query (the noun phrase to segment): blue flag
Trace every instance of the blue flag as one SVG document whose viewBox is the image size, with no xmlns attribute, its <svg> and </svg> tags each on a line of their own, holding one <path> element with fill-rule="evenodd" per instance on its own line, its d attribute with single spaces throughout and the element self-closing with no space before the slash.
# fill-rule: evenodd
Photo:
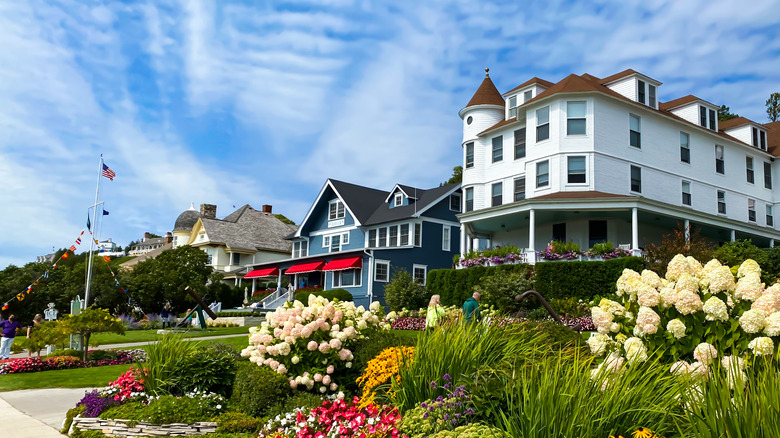
<svg viewBox="0 0 780 438">
<path fill-rule="evenodd" d="M 109 215 L 109 212 L 105 210 L 104 209 L 102 214 L 105 215 Z"/>
<path fill-rule="evenodd" d="M 89 213 L 87 219 L 87 223 L 86 225 L 88 230 L 91 232 L 91 222 L 89 217 Z"/>
</svg>

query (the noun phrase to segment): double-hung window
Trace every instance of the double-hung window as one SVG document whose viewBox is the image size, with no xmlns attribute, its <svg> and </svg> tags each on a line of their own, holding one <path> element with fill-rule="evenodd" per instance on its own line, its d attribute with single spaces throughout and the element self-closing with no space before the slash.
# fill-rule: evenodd
<svg viewBox="0 0 780 438">
<path fill-rule="evenodd" d="M 682 181 L 682 204 L 684 205 L 691 206 L 691 186 L 690 182 L 686 181 Z"/>
<path fill-rule="evenodd" d="M 717 207 L 718 213 L 722 214 L 726 214 L 726 210 L 725 191 L 718 190 L 717 193 Z"/>
<path fill-rule="evenodd" d="M 466 168 L 470 168 L 474 167 L 474 142 L 470 142 L 466 144 L 466 155 L 465 166 Z"/>
<path fill-rule="evenodd" d="M 536 110 L 536 142 L 543 141 L 549 139 L 550 135 L 549 117 L 550 113 L 550 106 Z"/>
<path fill-rule="evenodd" d="M 549 161 L 545 160 L 536 164 L 536 186 L 537 188 L 549 186 Z"/>
<path fill-rule="evenodd" d="M 771 164 L 768 162 L 764 162 L 764 182 L 765 188 L 770 189 L 772 189 L 772 173 Z"/>
<path fill-rule="evenodd" d="M 513 96 L 509 98 L 509 118 L 513 118 L 517 117 L 517 96 Z"/>
<path fill-rule="evenodd" d="M 690 138 L 689 134 L 680 131 L 680 156 L 681 162 L 690 164 Z"/>
<path fill-rule="evenodd" d="M 371 247 L 377 247 L 377 229 L 371 229 L 370 231 L 369 229 L 368 240 L 368 246 Z"/>
<path fill-rule="evenodd" d="M 454 193 L 450 195 L 450 205 L 449 209 L 452 211 L 460 212 L 461 210 L 461 197 L 460 193 Z"/>
<path fill-rule="evenodd" d="M 759 147 L 759 137 L 758 133 L 759 131 L 756 127 L 752 127 L 752 145 L 756 147 Z"/>
<path fill-rule="evenodd" d="M 748 156 L 747 158 L 746 156 L 746 176 L 747 182 L 753 184 L 754 182 L 754 177 L 753 158 Z"/>
<path fill-rule="evenodd" d="M 398 245 L 398 226 L 394 225 L 389 227 L 389 247 L 397 247 Z"/>
<path fill-rule="evenodd" d="M 632 114 L 629 115 L 630 123 L 630 127 L 629 131 L 630 137 L 630 145 L 637 148 L 641 148 L 641 140 L 640 121 L 640 117 Z"/>
<path fill-rule="evenodd" d="M 491 190 L 491 205 L 493 207 L 502 205 L 502 182 L 492 184 Z"/>
<path fill-rule="evenodd" d="M 760 149 L 765 150 L 767 150 L 766 136 L 766 132 L 764 131 L 760 131 Z"/>
<path fill-rule="evenodd" d="M 648 92 L 649 98 L 648 105 L 653 108 L 657 107 L 656 106 L 656 87 L 657 86 L 648 84 Z"/>
<path fill-rule="evenodd" d="M 499 136 L 492 139 L 492 162 L 495 163 L 503 160 L 503 136 Z"/>
<path fill-rule="evenodd" d="M 772 225 L 773 227 L 773 209 L 771 204 L 766 204 L 766 225 L 771 227 Z"/>
<path fill-rule="evenodd" d="M 337 252 L 341 250 L 341 235 L 337 235 L 328 236 L 330 237 L 330 252 Z"/>
<path fill-rule="evenodd" d="M 525 193 L 525 176 L 514 179 L 514 200 L 515 202 L 524 200 L 526 196 Z"/>
<path fill-rule="evenodd" d="M 402 206 L 403 204 L 403 196 L 401 193 L 397 193 L 394 197 L 394 205 L 395 207 Z"/>
<path fill-rule="evenodd" d="M 419 247 L 421 246 L 422 222 L 414 225 L 414 246 Z"/>
<path fill-rule="evenodd" d="M 514 159 L 518 159 L 526 157 L 526 128 L 521 128 L 514 131 Z"/>
<path fill-rule="evenodd" d="M 465 193 L 465 212 L 469 212 L 474 210 L 474 189 L 472 188 L 466 188 Z"/>
<path fill-rule="evenodd" d="M 302 257 L 306 257 L 308 254 L 308 242 L 304 240 L 302 241 L 297 241 L 293 243 L 293 258 Z"/>
<path fill-rule="evenodd" d="M 716 114 L 715 110 L 707 108 L 703 106 L 700 106 L 700 124 L 702 127 L 710 129 L 714 131 L 716 130 Z"/>
<path fill-rule="evenodd" d="M 567 102 L 567 135 L 586 135 L 586 102 L 582 101 L 577 101 L 575 102 Z"/>
<path fill-rule="evenodd" d="M 356 269 L 349 269 L 338 271 L 333 271 L 333 287 L 353 287 L 361 285 L 362 270 L 358 268 Z"/>
<path fill-rule="evenodd" d="M 386 247 L 387 245 L 387 227 L 383 227 L 378 229 L 378 242 L 377 247 Z"/>
<path fill-rule="evenodd" d="M 639 103 L 646 104 L 645 83 L 644 81 L 640 80 L 637 81 L 638 87 L 638 95 L 637 99 Z"/>
<path fill-rule="evenodd" d="M 409 230 L 410 225 L 408 224 L 404 224 L 400 225 L 400 246 L 407 246 L 409 243 L 409 239 L 410 235 Z"/>
<path fill-rule="evenodd" d="M 567 158 L 568 174 L 568 183 L 586 183 L 586 167 L 585 156 L 571 156 Z"/>
<path fill-rule="evenodd" d="M 720 145 L 715 145 L 715 156 L 716 172 L 720 174 L 724 174 L 725 172 L 724 151 L 724 147 Z"/>
<path fill-rule="evenodd" d="M 641 193 L 642 184 L 641 171 L 641 167 L 631 165 L 630 168 L 630 188 L 632 192 Z"/>
<path fill-rule="evenodd" d="M 756 221 L 755 200 L 751 199 L 748 199 L 748 220 L 752 222 Z"/>
<path fill-rule="evenodd" d="M 339 200 L 334 200 L 329 203 L 329 220 L 341 219 L 345 217 L 345 211 L 344 204 Z"/>
<path fill-rule="evenodd" d="M 442 251 L 450 251 L 451 243 L 451 227 L 446 225 L 442 225 Z"/>
<path fill-rule="evenodd" d="M 532 99 L 533 95 L 533 91 L 532 90 L 528 90 L 524 92 L 524 103 L 529 101 Z"/>
</svg>

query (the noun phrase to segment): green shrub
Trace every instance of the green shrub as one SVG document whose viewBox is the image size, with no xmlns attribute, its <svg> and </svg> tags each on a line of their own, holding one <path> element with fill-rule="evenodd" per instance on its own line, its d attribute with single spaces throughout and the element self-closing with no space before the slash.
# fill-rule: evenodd
<svg viewBox="0 0 780 438">
<path fill-rule="evenodd" d="M 183 368 L 185 362 L 189 356 L 197 347 L 196 342 L 186 342 L 182 334 L 169 334 L 163 336 L 155 343 L 150 345 L 146 348 L 147 354 L 145 362 L 137 362 L 138 369 L 144 369 L 144 386 L 147 393 L 154 395 L 164 395 L 172 392 L 176 393 L 176 385 L 179 381 L 179 375 Z"/>
<path fill-rule="evenodd" d="M 100 419 L 123 419 L 135 421 L 145 421 L 156 425 L 174 423 L 184 423 L 189 424 L 201 421 L 208 421 L 225 410 L 224 399 L 211 398 L 199 396 L 191 397 L 179 397 L 167 395 L 151 400 L 147 406 L 141 402 L 132 402 L 109 408 L 100 415 Z"/>
<path fill-rule="evenodd" d="M 216 432 L 231 433 L 257 433 L 263 424 L 261 420 L 258 419 L 239 412 L 226 412 L 215 418 L 218 427 Z"/>
<path fill-rule="evenodd" d="M 267 417 L 275 417 L 278 415 L 283 415 L 297 408 L 306 408 L 311 409 L 322 405 L 323 399 L 320 395 L 304 391 L 295 391 L 291 397 L 281 400 L 267 411 Z"/>
<path fill-rule="evenodd" d="M 530 320 L 540 320 L 550 316 L 549 312 L 543 307 L 538 307 L 526 313 L 526 318 Z"/>
<path fill-rule="evenodd" d="M 259 366 L 250 362 L 240 362 L 233 387 L 231 402 L 236 410 L 244 414 L 256 417 L 262 417 L 268 409 L 290 397 L 292 393 L 288 379 L 283 375 L 279 374 L 264 366 Z"/>
<path fill-rule="evenodd" d="M 384 292 L 386 301 L 391 310 L 398 311 L 404 308 L 409 309 L 418 309 L 427 305 L 430 297 L 426 292 L 423 286 L 413 279 L 412 275 L 407 271 L 403 269 L 395 269 L 390 281 L 385 287 Z"/>
<path fill-rule="evenodd" d="M 527 337 L 529 338 L 538 336 L 539 340 L 552 350 L 559 350 L 571 347 L 584 346 L 584 341 L 580 333 L 576 332 L 567 326 L 556 323 L 558 322 L 548 320 L 542 321 L 527 321 L 520 324 L 520 330 L 527 332 Z"/>
<path fill-rule="evenodd" d="M 516 265 L 523 267 L 507 271 L 497 275 L 487 275 L 480 280 L 480 283 L 473 288 L 474 292 L 479 292 L 482 296 L 481 301 L 488 305 L 495 306 L 499 311 L 508 313 L 517 310 L 518 305 L 514 298 L 519 295 L 533 288 L 533 280 L 531 267 L 527 265 Z"/>
<path fill-rule="evenodd" d="M 429 438 L 478 438 L 482 437 L 495 438 L 509 438 L 512 436 L 499 429 L 485 424 L 477 423 L 473 423 L 468 425 L 460 426 L 451 431 L 447 430 L 441 431 L 429 436 Z"/>
<path fill-rule="evenodd" d="M 586 301 L 590 300 L 595 296 L 614 292 L 616 288 L 616 282 L 625 268 L 632 269 L 640 273 L 645 267 L 645 261 L 639 257 L 622 257 L 605 261 L 565 262 L 551 262 L 539 263 L 535 265 L 535 275 L 534 288 L 547 300 L 572 297 Z"/>
<path fill-rule="evenodd" d="M 328 290 L 310 289 L 306 288 L 298 291 L 294 295 L 294 299 L 306 304 L 310 295 L 320 296 L 329 300 L 330 301 L 337 299 L 343 302 L 353 301 L 354 299 L 350 292 L 344 289 L 332 289 Z"/>
<path fill-rule="evenodd" d="M 88 352 L 87 360 L 112 360 L 117 358 L 117 354 L 115 351 L 107 350 L 96 350 Z"/>
<path fill-rule="evenodd" d="M 222 311 L 224 312 L 215 312 L 216 317 L 247 317 L 256 316 L 258 315 L 254 312 L 249 311 L 233 312 L 226 312 Z"/>
<path fill-rule="evenodd" d="M 566 298 L 553 298 L 548 301 L 551 307 L 562 317 L 565 315 L 569 315 L 571 317 L 589 316 L 590 314 L 585 302 L 573 297 Z"/>
<path fill-rule="evenodd" d="M 747 239 L 725 243 L 716 249 L 712 255 L 722 263 L 728 266 L 738 266 L 748 259 L 752 259 L 758 263 L 762 268 L 762 280 L 769 285 L 773 283 L 776 279 L 776 274 L 773 267 L 770 263 L 769 253 L 753 244 L 751 240 Z"/>
<path fill-rule="evenodd" d="M 75 407 L 68 410 L 62 428 L 60 432 L 62 434 L 67 435 L 75 417 L 83 413 L 85 409 L 85 405 L 79 405 Z"/>
<path fill-rule="evenodd" d="M 172 381 L 172 386 L 178 394 L 198 389 L 203 391 L 212 392 L 229 397 L 236 374 L 238 353 L 231 345 L 213 342 L 190 352 L 181 363 L 178 371 Z"/>
<path fill-rule="evenodd" d="M 599 243 L 594 244 L 592 248 L 589 251 L 594 255 L 601 255 L 606 254 L 612 252 L 614 248 L 614 244 L 610 241 Z"/>
<path fill-rule="evenodd" d="M 428 292 L 428 296 L 435 294 L 440 295 L 442 304 L 446 306 L 454 305 L 461 306 L 467 298 L 471 296 L 473 292 L 473 287 L 481 283 L 481 280 L 488 275 L 500 274 L 504 274 L 512 272 L 528 272 L 532 269 L 530 265 L 522 264 L 506 264 L 494 267 L 477 266 L 464 269 L 442 269 L 430 270 L 427 275 L 426 288 Z M 427 305 L 427 301 L 423 306 Z"/>
<path fill-rule="evenodd" d="M 775 247 L 771 248 L 765 248 L 762 250 L 766 253 L 768 262 L 766 266 L 761 265 L 763 274 L 769 276 L 771 279 L 771 281 L 766 282 L 768 286 L 775 283 L 780 275 L 780 247 Z"/>
<path fill-rule="evenodd" d="M 569 252 L 576 252 L 580 251 L 580 246 L 578 243 L 569 241 L 563 242 L 565 241 L 552 241 L 551 244 L 553 251 L 557 254 L 565 254 Z"/>
<path fill-rule="evenodd" d="M 83 430 L 78 428 L 74 428 L 74 429 L 70 436 L 72 438 L 104 438 L 107 436 L 98 430 Z"/>
<path fill-rule="evenodd" d="M 58 349 L 50 354 L 41 357 L 45 358 L 61 356 L 68 356 L 75 357 L 81 359 L 83 353 L 79 350 L 71 349 Z"/>
</svg>

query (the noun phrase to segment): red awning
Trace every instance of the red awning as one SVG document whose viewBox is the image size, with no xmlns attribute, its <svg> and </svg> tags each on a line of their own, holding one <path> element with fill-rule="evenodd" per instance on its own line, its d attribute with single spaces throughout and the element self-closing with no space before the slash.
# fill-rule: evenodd
<svg viewBox="0 0 780 438">
<path fill-rule="evenodd" d="M 326 262 L 320 261 L 314 262 L 306 263 L 295 265 L 289 268 L 285 272 L 285 274 L 305 273 L 310 272 L 316 271 L 320 271 L 325 263 Z"/>
<path fill-rule="evenodd" d="M 249 273 L 244 276 L 244 278 L 252 278 L 263 277 L 278 276 L 279 272 L 279 267 L 273 267 L 271 268 L 267 268 L 250 271 Z"/>
<path fill-rule="evenodd" d="M 343 270 L 357 268 L 362 268 L 362 256 L 356 256 L 358 257 L 353 257 L 333 260 L 329 262 L 324 266 L 323 271 L 330 271 Z"/>
</svg>

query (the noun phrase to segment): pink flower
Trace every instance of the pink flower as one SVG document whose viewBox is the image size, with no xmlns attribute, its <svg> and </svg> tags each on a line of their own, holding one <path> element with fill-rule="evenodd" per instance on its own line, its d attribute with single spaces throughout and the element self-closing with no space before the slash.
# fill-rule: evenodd
<svg viewBox="0 0 780 438">
<path fill-rule="evenodd" d="M 324 377 L 323 375 L 322 382 L 323 384 L 328 385 L 331 383 L 331 378 L 329 375 L 325 375 Z"/>
<path fill-rule="evenodd" d="M 329 374 L 333 374 L 335 369 L 333 365 L 329 365 L 331 366 L 328 366 L 326 372 Z"/>
<path fill-rule="evenodd" d="M 351 360 L 352 356 L 352 354 L 350 350 L 346 349 L 343 349 L 339 351 L 339 357 L 341 361 Z"/>
<path fill-rule="evenodd" d="M 313 351 L 317 349 L 318 347 L 318 345 L 316 341 L 310 341 L 307 346 L 307 348 L 309 351 Z"/>
<path fill-rule="evenodd" d="M 330 351 L 330 345 L 327 343 L 324 342 L 319 345 L 319 350 L 321 353 L 326 354 Z"/>
<path fill-rule="evenodd" d="M 314 375 L 314 381 L 319 382 L 321 382 L 323 380 L 323 376 L 320 374 L 318 373 Z"/>
</svg>

